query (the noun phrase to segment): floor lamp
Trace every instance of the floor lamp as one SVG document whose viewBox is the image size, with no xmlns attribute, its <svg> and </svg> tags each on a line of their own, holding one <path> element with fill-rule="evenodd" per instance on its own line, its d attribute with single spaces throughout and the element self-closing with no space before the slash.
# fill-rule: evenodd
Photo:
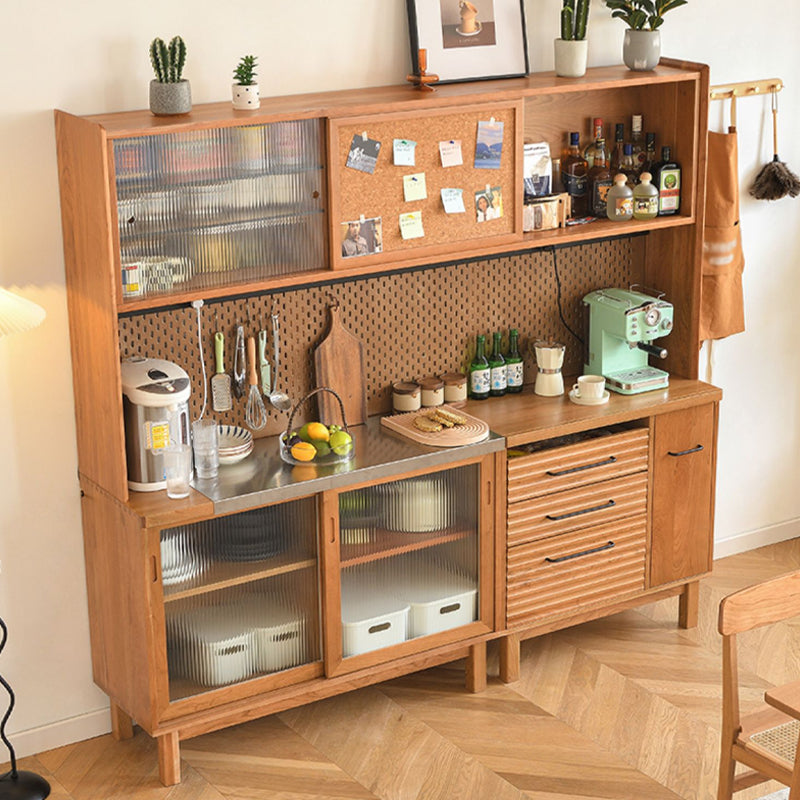
<svg viewBox="0 0 800 800">
<path fill-rule="evenodd" d="M 0 684 L 7 690 L 10 700 L 8 708 L 0 723 L 0 737 L 10 752 L 11 770 L 0 777 L 0 800 L 44 800 L 50 793 L 50 787 L 47 781 L 35 773 L 17 770 L 15 751 L 5 733 L 5 728 L 15 704 L 15 695 L 7 681 L 0 674 Z M 41 323 L 45 316 L 45 310 L 36 304 L 0 287 L 0 337 L 31 329 Z M 0 655 L 4 649 L 8 635 L 6 623 L 0 617 L 0 627 L 2 631 L 2 640 L 0 640 Z"/>
</svg>

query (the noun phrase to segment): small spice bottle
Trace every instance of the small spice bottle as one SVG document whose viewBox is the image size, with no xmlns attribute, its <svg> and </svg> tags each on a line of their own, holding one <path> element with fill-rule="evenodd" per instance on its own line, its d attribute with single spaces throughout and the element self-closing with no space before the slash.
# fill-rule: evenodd
<svg viewBox="0 0 800 800">
<path fill-rule="evenodd" d="M 399 412 L 415 411 L 420 409 L 421 405 L 421 390 L 419 384 L 412 382 L 398 382 L 393 384 L 392 401 L 394 411 Z"/>
<path fill-rule="evenodd" d="M 466 401 L 467 397 L 467 383 L 466 376 L 462 373 L 448 373 L 439 375 L 444 385 L 444 401 L 447 403 L 458 403 Z"/>
<path fill-rule="evenodd" d="M 421 388 L 421 402 L 423 407 L 433 407 L 442 405 L 444 402 L 444 385 L 442 380 L 435 376 L 428 376 L 423 378 L 419 381 Z"/>
</svg>

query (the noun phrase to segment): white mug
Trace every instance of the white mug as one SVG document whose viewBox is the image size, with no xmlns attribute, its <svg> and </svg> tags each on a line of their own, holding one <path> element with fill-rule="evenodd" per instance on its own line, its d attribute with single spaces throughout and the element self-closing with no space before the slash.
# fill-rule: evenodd
<svg viewBox="0 0 800 800">
<path fill-rule="evenodd" d="M 589 400 L 599 400 L 603 398 L 605 387 L 605 380 L 603 376 L 595 375 L 584 375 L 579 377 L 573 388 L 573 392 L 576 397 Z"/>
</svg>

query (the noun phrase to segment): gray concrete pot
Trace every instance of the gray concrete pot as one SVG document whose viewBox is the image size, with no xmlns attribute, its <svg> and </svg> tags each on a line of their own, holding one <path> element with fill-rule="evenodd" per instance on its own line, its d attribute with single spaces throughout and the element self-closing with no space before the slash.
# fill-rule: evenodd
<svg viewBox="0 0 800 800">
<path fill-rule="evenodd" d="M 562 77 L 581 77 L 586 73 L 588 54 L 588 40 L 564 40 L 559 38 L 554 40 L 554 64 L 556 75 Z"/>
<path fill-rule="evenodd" d="M 660 31 L 626 29 L 623 45 L 623 62 L 633 71 L 646 71 L 653 70 L 659 63 L 661 50 L 660 37 Z"/>
<path fill-rule="evenodd" d="M 163 116 L 183 114 L 188 113 L 191 109 L 191 92 L 189 80 L 183 79 L 175 83 L 162 83 L 156 80 L 150 81 L 150 91 L 149 95 L 150 109 L 154 115 Z"/>
</svg>

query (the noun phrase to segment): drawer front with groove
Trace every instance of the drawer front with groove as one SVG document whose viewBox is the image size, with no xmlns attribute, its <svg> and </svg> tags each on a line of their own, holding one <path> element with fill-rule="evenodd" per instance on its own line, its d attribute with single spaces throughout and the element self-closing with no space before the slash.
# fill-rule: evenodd
<svg viewBox="0 0 800 800">
<path fill-rule="evenodd" d="M 637 514 L 645 514 L 647 501 L 647 473 L 643 472 L 597 483 L 508 505 L 507 544 L 513 546 Z"/>
<path fill-rule="evenodd" d="M 507 567 L 507 627 L 521 627 L 549 616 L 575 612 L 583 606 L 612 601 L 618 597 L 645 589 L 646 515 L 638 515 L 624 520 L 597 526 L 509 549 Z"/>
<path fill-rule="evenodd" d="M 648 455 L 648 429 L 642 428 L 588 440 L 572 445 L 544 450 L 527 456 L 510 457 L 508 461 L 508 501 L 512 503 L 598 481 L 646 470 Z"/>
</svg>

